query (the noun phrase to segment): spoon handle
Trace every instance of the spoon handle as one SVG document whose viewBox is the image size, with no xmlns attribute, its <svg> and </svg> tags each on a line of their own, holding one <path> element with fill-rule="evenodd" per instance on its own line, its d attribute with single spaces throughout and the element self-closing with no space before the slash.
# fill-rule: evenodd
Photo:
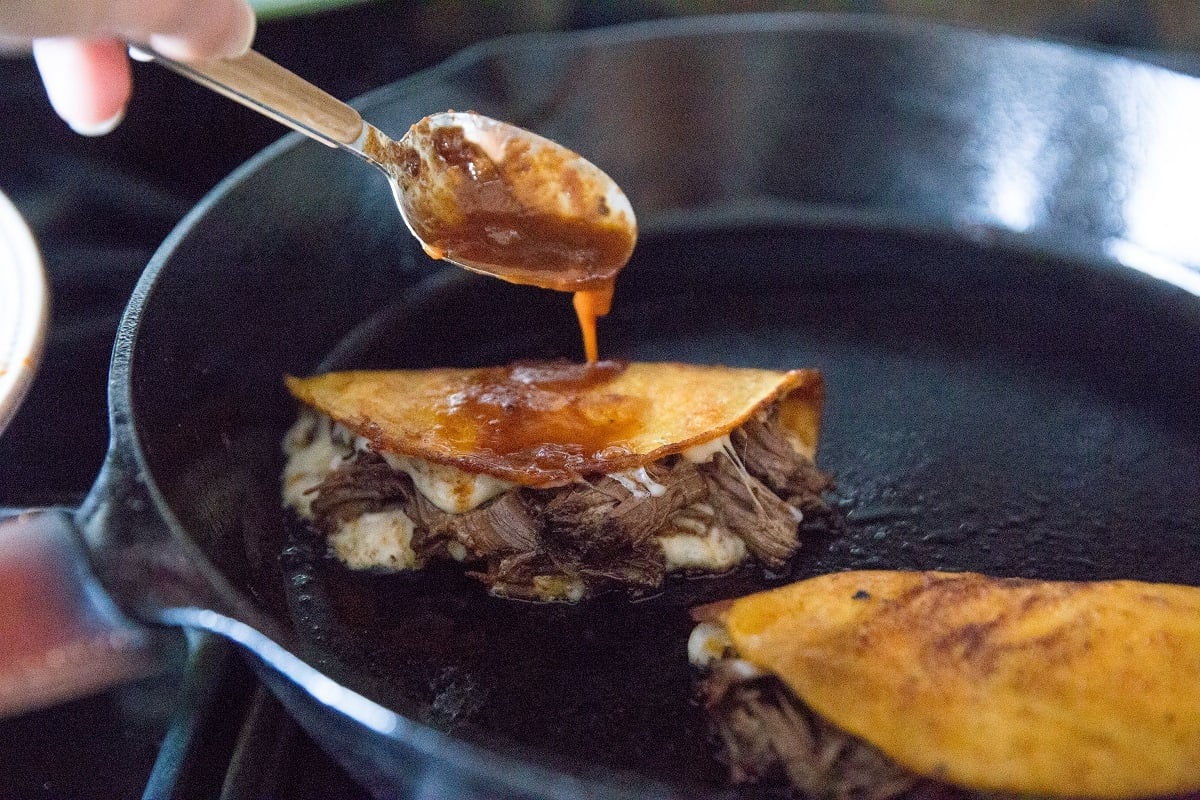
<svg viewBox="0 0 1200 800">
<path fill-rule="evenodd" d="M 140 60 L 152 60 L 188 78 L 332 147 L 342 147 L 364 156 L 357 144 L 365 131 L 364 121 L 355 109 L 257 52 L 252 50 L 239 57 L 184 63 L 166 57 L 142 45 L 129 45 L 130 55 Z"/>
</svg>

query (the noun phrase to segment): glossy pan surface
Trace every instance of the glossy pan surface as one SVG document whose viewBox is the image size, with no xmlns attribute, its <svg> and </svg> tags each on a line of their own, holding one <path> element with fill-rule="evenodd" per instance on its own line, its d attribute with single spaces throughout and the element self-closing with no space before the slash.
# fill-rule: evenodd
<svg viewBox="0 0 1200 800">
<path fill-rule="evenodd" d="M 567 297 L 450 271 L 429 261 L 408 237 L 380 180 L 341 154 L 289 138 L 231 177 L 173 234 L 142 279 L 118 343 L 112 383 L 117 455 L 91 509 L 112 508 L 125 480 L 148 488 L 150 514 L 166 518 L 155 535 L 125 522 L 100 551 L 110 582 L 133 553 L 184 572 L 204 590 L 183 599 L 163 588 L 140 601 L 150 616 L 221 628 L 195 601 L 260 628 L 286 647 L 266 676 L 300 719 L 376 793 L 689 795 L 727 792 L 694 702 L 684 648 L 688 605 L 819 572 L 862 567 L 961 569 L 1049 578 L 1129 577 L 1200 585 L 1200 418 L 1192 411 L 1200 384 L 1200 234 L 1183 208 L 1200 182 L 1200 163 L 1185 145 L 1200 138 L 1200 83 L 1152 67 L 1071 48 L 867 17 L 746 16 L 497 42 L 362 100 L 364 116 L 394 133 L 433 110 L 466 107 L 525 126 L 577 149 L 622 183 L 640 217 L 642 237 L 600 334 L 605 356 L 823 369 L 829 397 L 819 463 L 837 478 L 835 529 L 811 535 L 788 575 L 673 582 L 661 595 L 635 604 L 613 596 L 577 608 L 497 601 L 449 569 L 409 577 L 350 574 L 326 558 L 319 543 L 282 513 L 278 497 L 279 441 L 295 413 L 280 377 L 328 368 L 496 364 L 522 357 L 582 356 Z M 324 675 L 298 668 L 290 652 Z"/>
</svg>

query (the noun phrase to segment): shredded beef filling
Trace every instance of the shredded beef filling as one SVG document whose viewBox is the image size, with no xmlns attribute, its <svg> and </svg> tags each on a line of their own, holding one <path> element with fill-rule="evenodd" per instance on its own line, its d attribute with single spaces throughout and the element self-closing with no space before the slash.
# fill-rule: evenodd
<svg viewBox="0 0 1200 800">
<path fill-rule="evenodd" d="M 408 475 L 394 470 L 378 455 L 363 451 L 326 477 L 316 489 L 311 509 L 316 526 L 328 535 L 336 531 L 339 525 L 364 513 L 399 508 L 415 523 L 412 547 L 420 560 L 451 557 L 470 562 L 475 576 L 499 594 L 535 599 L 554 593 L 547 582 L 579 588 L 587 595 L 618 586 L 634 591 L 655 589 L 662 583 L 666 569 L 663 550 L 654 538 L 668 530 L 674 513 L 702 502 L 712 509 L 712 522 L 744 540 L 749 551 L 766 567 L 778 570 L 798 549 L 798 513 L 815 514 L 827 510 L 820 495 L 831 483 L 811 462 L 792 448 L 772 416 L 749 422 L 731 435 L 734 454 L 719 453 L 709 462 L 697 465 L 675 455 L 646 468 L 648 476 L 663 491 L 636 491 L 611 477 L 550 490 L 514 489 L 469 512 L 454 515 L 440 510 L 415 490 Z"/>
<path fill-rule="evenodd" d="M 701 700 L 722 743 L 722 758 L 727 762 L 733 783 L 758 783 L 789 784 L 806 797 L 834 800 L 888 800 L 929 782 L 902 768 L 872 745 L 827 723 L 793 695 L 782 682 L 772 676 L 747 678 L 732 659 L 717 660 L 700 684 Z"/>
<path fill-rule="evenodd" d="M 476 573 L 485 583 L 507 595 L 532 598 L 542 593 L 535 580 L 540 576 L 554 576 L 590 589 L 619 585 L 633 590 L 652 589 L 662 584 L 666 562 L 653 536 L 663 530 L 671 514 L 708 496 L 707 484 L 694 465 L 678 459 L 672 467 L 653 465 L 646 469 L 651 478 L 665 489 L 658 497 L 645 492 L 634 493 L 617 481 L 606 477 L 593 484 L 572 486 L 546 492 L 540 509 L 541 535 L 534 550 L 488 563 L 488 571 Z"/>
<path fill-rule="evenodd" d="M 516 491 L 505 493 L 486 505 L 465 513 L 453 514 L 442 511 L 414 489 L 405 510 L 423 533 L 422 549 L 433 550 L 453 542 L 460 544 L 466 559 L 473 560 L 532 550 L 538 547 L 538 524 L 524 497 L 525 493 Z"/>
<path fill-rule="evenodd" d="M 715 510 L 717 519 L 725 528 L 741 538 L 749 549 L 767 568 L 780 569 L 799 546 L 797 525 L 799 521 L 787 504 L 751 473 L 748 465 L 745 473 L 738 471 L 729 456 L 722 453 L 702 467 L 708 489 L 708 500 Z"/>
<path fill-rule="evenodd" d="M 782 432 L 773 413 L 764 420 L 751 419 L 731 433 L 731 440 L 735 451 L 743 461 L 748 471 L 786 502 L 805 512 L 825 510 L 821 494 L 832 487 L 830 479 L 816 468 L 813 462 L 795 450 Z"/>
<path fill-rule="evenodd" d="M 380 456 L 362 451 L 357 457 L 330 473 L 316 489 L 311 508 L 314 519 L 320 529 L 327 533 L 336 532 L 338 525 L 367 513 L 378 512 L 402 503 L 415 493 L 408 475 L 394 471 Z"/>
</svg>

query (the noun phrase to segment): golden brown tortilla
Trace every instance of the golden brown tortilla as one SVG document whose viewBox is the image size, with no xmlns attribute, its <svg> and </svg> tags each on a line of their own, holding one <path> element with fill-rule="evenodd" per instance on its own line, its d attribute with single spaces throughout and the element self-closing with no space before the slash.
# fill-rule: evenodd
<svg viewBox="0 0 1200 800">
<path fill-rule="evenodd" d="M 975 574 L 876 571 L 831 574 L 700 610 L 698 616 L 722 620 L 740 656 L 780 677 L 806 704 L 835 725 L 871 743 L 901 765 L 918 774 L 972 789 L 1065 797 L 1139 798 L 1200 790 L 1200 588 L 1126 581 L 1073 583 L 991 578 Z"/>
<path fill-rule="evenodd" d="M 534 363 L 492 368 L 337 372 L 304 379 L 289 377 L 286 384 L 294 396 L 369 440 L 374 449 L 456 466 L 468 472 L 487 474 L 523 485 L 544 488 L 567 484 L 585 476 L 634 469 L 727 434 L 774 401 L 780 400 L 780 419 L 799 450 L 812 459 L 816 449 L 823 385 L 815 370 L 780 371 L 668 363 L 600 363 L 592 366 L 551 363 Z"/>
</svg>

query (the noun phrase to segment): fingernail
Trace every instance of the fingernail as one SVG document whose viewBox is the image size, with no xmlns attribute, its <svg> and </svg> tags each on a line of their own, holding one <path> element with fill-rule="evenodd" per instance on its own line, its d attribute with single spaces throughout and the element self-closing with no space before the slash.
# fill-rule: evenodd
<svg viewBox="0 0 1200 800">
<path fill-rule="evenodd" d="M 78 134 L 89 137 L 98 137 L 110 133 L 119 126 L 125 117 L 125 111 L 123 110 L 110 118 L 97 122 L 89 123 L 67 120 L 68 126 Z"/>
</svg>

